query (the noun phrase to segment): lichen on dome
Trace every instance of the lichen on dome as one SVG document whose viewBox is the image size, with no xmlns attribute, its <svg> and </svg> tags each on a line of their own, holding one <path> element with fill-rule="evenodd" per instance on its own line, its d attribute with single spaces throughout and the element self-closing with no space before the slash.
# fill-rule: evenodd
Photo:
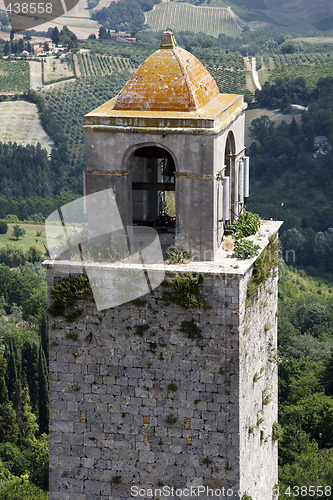
<svg viewBox="0 0 333 500">
<path fill-rule="evenodd" d="M 114 105 L 114 110 L 166 111 L 198 111 L 219 95 L 219 90 L 212 76 L 197 58 L 177 45 L 175 38 L 171 30 L 167 29 L 163 34 L 160 48 L 147 59 L 128 82 L 119 94 Z"/>
</svg>

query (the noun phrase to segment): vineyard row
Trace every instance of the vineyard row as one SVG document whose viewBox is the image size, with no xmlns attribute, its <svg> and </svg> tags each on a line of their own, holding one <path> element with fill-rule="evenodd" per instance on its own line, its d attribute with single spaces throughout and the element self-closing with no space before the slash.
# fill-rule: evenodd
<svg viewBox="0 0 333 500">
<path fill-rule="evenodd" d="M 329 63 L 310 64 L 287 65 L 282 67 L 276 68 L 271 71 L 269 75 L 269 80 L 272 82 L 279 78 L 283 78 L 287 77 L 292 78 L 296 78 L 300 77 L 304 78 L 306 82 L 310 88 L 315 88 L 317 83 L 320 78 L 332 77 L 333 73 L 333 61 Z"/>
<path fill-rule="evenodd" d="M 248 94 L 249 90 L 247 89 L 246 78 L 246 71 L 231 71 L 226 69 L 210 67 L 208 65 L 207 69 L 213 77 L 221 93 L 240 94 Z"/>
<path fill-rule="evenodd" d="M 93 76 L 107 76 L 113 73 L 121 73 L 125 71 L 133 72 L 135 68 L 133 66 L 130 60 L 119 56 L 114 56 L 104 55 L 87 52 L 82 52 L 77 54 L 77 60 L 81 78 Z"/>
<path fill-rule="evenodd" d="M 155 31 L 163 30 L 167 26 L 172 26 L 175 31 L 191 31 L 195 33 L 201 32 L 216 37 L 221 33 L 231 36 L 236 36 L 242 31 L 240 27 L 230 14 L 229 10 L 226 8 L 199 6 L 195 6 L 184 3 L 179 3 L 170 2 L 166 3 L 161 3 L 155 6 L 153 10 L 146 12 L 146 18 L 147 24 Z"/>
<path fill-rule="evenodd" d="M 297 52 L 293 54 L 278 54 L 274 55 L 273 62 L 274 60 L 274 66 L 277 68 L 293 65 L 316 64 L 333 62 L 333 52 L 321 53 L 310 53 L 306 54 Z"/>
<path fill-rule="evenodd" d="M 14 92 L 20 92 L 27 91 L 30 87 L 30 70 L 29 63 L 25 61 L 6 61 L 0 60 L 0 93 Z"/>
</svg>

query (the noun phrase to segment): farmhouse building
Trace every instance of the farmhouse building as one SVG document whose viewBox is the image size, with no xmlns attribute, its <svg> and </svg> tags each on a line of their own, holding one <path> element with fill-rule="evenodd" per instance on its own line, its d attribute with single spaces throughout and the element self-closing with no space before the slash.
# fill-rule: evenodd
<svg viewBox="0 0 333 500">
<path fill-rule="evenodd" d="M 328 140 L 329 139 L 325 136 L 316 136 L 314 139 L 314 149 L 317 154 L 327 154 L 332 148 L 332 146 Z"/>
</svg>

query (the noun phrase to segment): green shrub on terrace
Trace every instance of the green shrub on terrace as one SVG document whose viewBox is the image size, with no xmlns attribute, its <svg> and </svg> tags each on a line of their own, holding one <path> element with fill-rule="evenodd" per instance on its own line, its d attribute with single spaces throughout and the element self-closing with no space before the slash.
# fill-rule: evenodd
<svg viewBox="0 0 333 500">
<path fill-rule="evenodd" d="M 244 210 L 237 219 L 231 226 L 235 231 L 236 239 L 250 236 L 256 234 L 260 227 L 260 219 L 258 214 L 254 214 L 245 210 Z"/>
</svg>

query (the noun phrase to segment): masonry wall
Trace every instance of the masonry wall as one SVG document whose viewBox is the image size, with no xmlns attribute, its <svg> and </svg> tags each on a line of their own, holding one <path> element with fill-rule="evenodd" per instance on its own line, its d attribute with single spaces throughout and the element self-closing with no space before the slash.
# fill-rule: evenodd
<svg viewBox="0 0 333 500">
<path fill-rule="evenodd" d="M 268 384 L 271 373 L 267 367 L 268 349 L 258 350 L 258 346 L 266 345 L 269 332 L 262 328 L 262 324 L 273 324 L 277 287 L 272 280 L 271 295 L 267 290 L 252 307 L 245 309 L 245 295 L 248 276 L 205 273 L 201 293 L 211 308 L 187 309 L 163 299 L 168 289 L 163 286 L 139 300 L 98 313 L 92 300 L 79 301 L 73 308 L 83 313 L 71 324 L 62 317 L 50 317 L 50 500 L 87 500 L 102 499 L 123 500 L 132 498 L 131 487 L 160 488 L 164 485 L 177 488 L 205 485 L 215 489 L 232 488 L 236 499 L 239 487 L 251 491 L 253 500 L 268 500 L 267 492 L 272 480 L 276 481 L 276 447 L 268 435 L 272 420 L 276 420 L 276 392 L 272 393 L 272 403 L 265 408 L 265 443 L 257 439 L 258 429 L 252 437 L 245 427 L 257 418 L 257 403 L 263 383 Z M 58 267 L 48 271 L 49 288 L 59 276 L 67 276 L 74 271 Z M 265 379 L 253 384 L 253 371 L 259 370 L 265 366 Z M 269 306 L 261 307 L 260 302 L 268 300 L 268 294 L 272 301 Z M 168 273 L 167 278 L 175 279 L 175 273 Z M 272 374 L 271 385 L 276 383 Z"/>
<path fill-rule="evenodd" d="M 278 379 L 277 366 L 278 362 L 277 349 L 277 290 L 278 286 L 277 269 L 273 274 L 251 298 L 246 298 L 246 285 L 251 273 L 246 274 L 241 287 L 240 306 L 240 384 L 240 486 L 242 491 L 246 491 L 253 499 L 271 499 L 274 486 L 277 482 L 278 473 L 277 454 L 277 441 L 272 440 L 272 426 L 278 419 Z"/>
</svg>

